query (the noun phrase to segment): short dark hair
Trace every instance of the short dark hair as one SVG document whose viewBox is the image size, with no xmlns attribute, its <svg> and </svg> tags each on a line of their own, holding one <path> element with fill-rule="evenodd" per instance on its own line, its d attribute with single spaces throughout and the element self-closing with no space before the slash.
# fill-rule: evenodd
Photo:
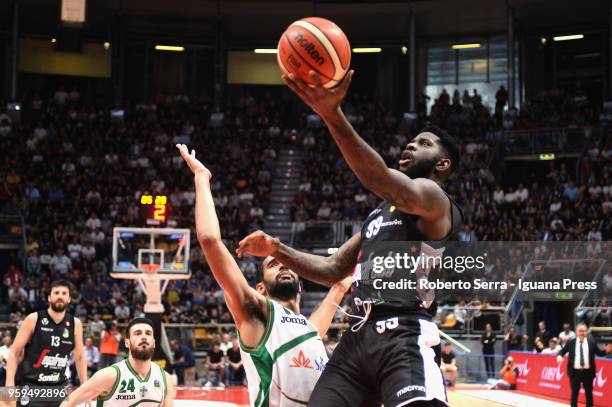
<svg viewBox="0 0 612 407">
<path fill-rule="evenodd" d="M 141 317 L 138 317 L 129 322 L 126 329 L 126 338 L 130 339 L 130 330 L 134 325 L 139 324 L 145 324 L 150 325 L 154 330 L 154 326 L 153 323 L 150 319 Z"/>
<path fill-rule="evenodd" d="M 52 292 L 55 287 L 64 287 L 68 288 L 69 296 L 71 296 L 72 286 L 68 281 L 61 279 L 60 280 L 56 280 L 51 283 L 49 295 Z"/>
<path fill-rule="evenodd" d="M 427 132 L 431 133 L 435 135 L 439 138 L 438 142 L 442 147 L 445 153 L 447 154 L 451 161 L 451 166 L 449 176 L 458 168 L 460 156 L 460 152 L 459 143 L 457 139 L 444 130 L 437 126 L 433 125 L 429 125 L 422 130 L 421 133 Z"/>
</svg>

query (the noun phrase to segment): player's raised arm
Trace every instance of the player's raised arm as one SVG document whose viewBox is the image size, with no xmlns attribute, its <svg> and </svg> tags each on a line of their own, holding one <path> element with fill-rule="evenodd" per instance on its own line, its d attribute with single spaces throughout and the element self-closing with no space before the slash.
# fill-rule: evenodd
<svg viewBox="0 0 612 407">
<path fill-rule="evenodd" d="M 210 188 L 211 173 L 195 156 L 194 150 L 190 153 L 185 145 L 178 145 L 180 153 L 195 176 L 196 198 L 196 235 L 216 280 L 224 291 L 227 305 L 234 318 L 244 340 L 245 333 L 241 326 L 245 322 L 252 320 L 253 310 L 258 309 L 267 312 L 266 298 L 250 287 L 233 257 L 222 241 L 218 221 Z"/>
<path fill-rule="evenodd" d="M 360 240 L 360 234 L 355 235 L 341 246 L 336 253 L 328 257 L 315 255 L 298 251 L 280 242 L 279 238 L 274 238 L 261 231 L 257 231 L 252 233 L 239 242 L 239 246 L 236 251 L 239 257 L 246 253 L 261 257 L 272 256 L 302 277 L 315 282 L 329 287 L 353 272 L 356 263 Z"/>
<path fill-rule="evenodd" d="M 35 312 L 27 316 L 17 333 L 10 350 L 6 368 L 6 375 L 5 386 L 10 387 L 15 386 L 15 377 L 19 363 L 21 362 L 24 356 L 24 350 L 34 332 L 37 320 L 37 313 Z"/>
<path fill-rule="evenodd" d="M 76 390 L 69 394 L 68 398 L 59 407 L 74 407 L 95 399 L 99 397 L 103 397 L 111 392 L 119 378 L 119 372 L 117 368 L 112 365 L 97 372 L 88 380 L 79 386 Z"/>
<path fill-rule="evenodd" d="M 341 302 L 345 294 L 352 284 L 352 276 L 349 275 L 333 285 L 324 299 L 316 310 L 310 316 L 309 320 L 317 329 L 322 338 L 327 332 L 333 320 L 333 318 L 338 308 L 337 307 Z"/>
<path fill-rule="evenodd" d="M 346 94 L 354 72 L 349 71 L 341 85 L 335 89 L 327 89 L 322 86 L 317 74 L 311 71 L 311 76 L 317 85 L 310 86 L 294 75 L 283 75 L 283 79 L 291 90 L 295 93 L 324 120 L 341 152 L 351 169 L 366 188 L 381 198 L 394 204 L 402 211 L 431 219 L 435 219 L 445 214 L 450 205 L 443 191 L 434 181 L 427 179 L 414 179 L 401 172 L 394 169 L 388 168 L 382 157 L 359 136 L 345 116 L 340 105 Z M 442 160 L 438 165 L 450 167 L 450 160 Z"/>
</svg>

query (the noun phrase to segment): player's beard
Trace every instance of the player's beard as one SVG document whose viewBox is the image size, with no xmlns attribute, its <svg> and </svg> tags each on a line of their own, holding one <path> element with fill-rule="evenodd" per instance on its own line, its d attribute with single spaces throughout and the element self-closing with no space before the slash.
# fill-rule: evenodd
<svg viewBox="0 0 612 407">
<path fill-rule="evenodd" d="M 270 297 L 283 301 L 291 300 L 296 298 L 299 291 L 299 279 L 292 279 L 292 281 L 276 281 L 271 285 L 265 282 L 264 283 L 267 292 Z"/>
<path fill-rule="evenodd" d="M 406 166 L 400 167 L 400 171 L 402 172 L 411 178 L 429 178 L 433 172 L 436 166 L 437 160 L 432 158 L 421 158 L 411 162 Z"/>
<path fill-rule="evenodd" d="M 63 312 L 66 310 L 67 304 L 62 302 L 61 304 L 57 302 L 51 302 L 50 304 L 53 311 L 58 312 Z"/>
<path fill-rule="evenodd" d="M 155 350 L 154 346 L 150 346 L 144 349 L 142 349 L 140 345 L 134 347 L 130 347 L 130 353 L 134 359 L 143 361 L 150 360 L 151 360 Z"/>
</svg>

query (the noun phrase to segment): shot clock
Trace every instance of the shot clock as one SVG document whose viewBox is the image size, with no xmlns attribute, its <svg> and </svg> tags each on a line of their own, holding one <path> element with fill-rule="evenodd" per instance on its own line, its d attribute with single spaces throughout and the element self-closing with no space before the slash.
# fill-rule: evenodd
<svg viewBox="0 0 612 407">
<path fill-rule="evenodd" d="M 168 220 L 168 213 L 167 196 L 163 195 L 143 195 L 140 197 L 141 211 L 141 216 L 144 218 L 146 225 L 152 225 L 157 226 L 166 224 Z"/>
</svg>

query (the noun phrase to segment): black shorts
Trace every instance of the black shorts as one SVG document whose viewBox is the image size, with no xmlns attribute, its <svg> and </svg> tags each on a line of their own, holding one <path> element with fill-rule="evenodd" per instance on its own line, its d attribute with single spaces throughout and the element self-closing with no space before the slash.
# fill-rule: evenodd
<svg viewBox="0 0 612 407">
<path fill-rule="evenodd" d="M 380 317 L 371 316 L 369 320 L 358 332 L 346 331 L 325 368 L 311 395 L 308 406 L 313 407 L 379 407 L 382 401 L 385 407 L 416 406 L 448 406 L 443 379 L 439 366 L 435 361 L 435 353 L 433 347 L 439 346 L 440 340 L 437 327 L 430 319 L 419 314 L 394 317 L 390 316 Z"/>
</svg>

